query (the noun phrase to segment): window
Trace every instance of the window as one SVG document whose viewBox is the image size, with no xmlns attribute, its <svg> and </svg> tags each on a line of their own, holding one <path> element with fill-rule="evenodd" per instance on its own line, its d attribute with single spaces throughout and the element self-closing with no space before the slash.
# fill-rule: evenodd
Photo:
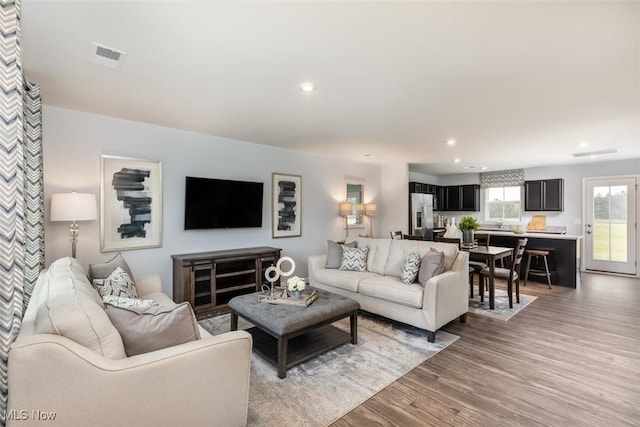
<svg viewBox="0 0 640 427">
<path fill-rule="evenodd" d="M 507 221 L 520 221 L 522 186 L 514 186 L 512 187 L 498 187 L 485 189 L 485 219 L 489 221 L 497 221 L 500 219 Z"/>
</svg>

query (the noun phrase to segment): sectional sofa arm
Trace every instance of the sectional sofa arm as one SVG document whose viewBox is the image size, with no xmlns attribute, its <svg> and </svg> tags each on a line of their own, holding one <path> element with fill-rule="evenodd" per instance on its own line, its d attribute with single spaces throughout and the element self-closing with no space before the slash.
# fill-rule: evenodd
<svg viewBox="0 0 640 427">
<path fill-rule="evenodd" d="M 152 294 L 152 293 L 163 292 L 162 285 L 161 277 L 158 275 L 148 275 L 148 276 L 135 277 L 135 282 L 138 294 L 142 296 Z"/>
<path fill-rule="evenodd" d="M 326 264 L 326 254 L 319 255 L 313 255 L 308 257 L 308 264 L 309 284 L 313 286 L 315 282 L 315 273 L 317 270 L 324 269 Z"/>
<path fill-rule="evenodd" d="M 82 426 L 152 426 L 209 425 L 214 418 L 219 425 L 244 425 L 246 420 L 252 341 L 251 336 L 242 330 L 211 337 L 119 360 L 107 359 L 63 337 L 53 335 L 41 334 L 24 337 L 15 343 L 9 354 L 9 409 L 32 414 L 36 411 L 55 413 L 56 421 L 47 425 Z M 35 425 L 40 421 L 30 418 L 26 420 L 16 420 L 15 426 Z"/>
</svg>

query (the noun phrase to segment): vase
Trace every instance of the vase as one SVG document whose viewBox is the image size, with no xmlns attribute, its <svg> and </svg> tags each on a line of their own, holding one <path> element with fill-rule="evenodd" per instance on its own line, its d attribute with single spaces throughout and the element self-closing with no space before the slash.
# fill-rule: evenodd
<svg viewBox="0 0 640 427">
<path fill-rule="evenodd" d="M 474 230 L 463 230 L 462 233 L 463 240 L 463 244 L 468 245 L 472 245 L 474 242 Z"/>
<path fill-rule="evenodd" d="M 291 293 L 291 298 L 296 300 L 300 299 L 301 295 L 301 291 L 290 291 Z"/>
</svg>

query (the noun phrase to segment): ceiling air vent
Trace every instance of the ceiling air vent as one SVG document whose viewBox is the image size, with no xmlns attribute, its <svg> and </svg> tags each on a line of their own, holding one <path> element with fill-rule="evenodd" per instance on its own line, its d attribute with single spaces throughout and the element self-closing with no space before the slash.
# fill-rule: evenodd
<svg viewBox="0 0 640 427">
<path fill-rule="evenodd" d="M 117 70 L 121 69 L 123 63 L 127 54 L 126 52 L 117 50 L 94 42 L 95 43 L 91 43 L 90 50 L 89 62 L 93 64 Z"/>
<path fill-rule="evenodd" d="M 578 153 L 574 153 L 573 156 L 577 158 L 580 157 L 591 157 L 608 154 L 614 154 L 618 152 L 618 150 L 616 149 L 606 149 L 606 150 L 587 152 Z"/>
</svg>

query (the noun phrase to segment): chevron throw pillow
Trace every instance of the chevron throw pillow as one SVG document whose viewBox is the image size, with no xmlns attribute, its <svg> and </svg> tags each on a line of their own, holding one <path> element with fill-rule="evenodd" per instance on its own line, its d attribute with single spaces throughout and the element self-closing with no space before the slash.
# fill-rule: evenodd
<svg viewBox="0 0 640 427">
<path fill-rule="evenodd" d="M 93 279 L 93 285 L 98 291 L 103 298 L 107 295 L 113 295 L 128 298 L 138 298 L 138 295 L 136 287 L 134 283 L 126 272 L 121 267 L 117 267 L 109 276 L 103 279 Z"/>
<path fill-rule="evenodd" d="M 342 244 L 343 251 L 341 264 L 338 270 L 366 272 L 366 263 L 368 251 L 368 247 L 366 248 L 352 248 Z"/>
<path fill-rule="evenodd" d="M 421 258 L 419 254 L 411 251 L 407 257 L 403 266 L 401 269 L 400 278 L 403 283 L 408 284 L 412 284 L 416 279 L 420 270 Z"/>
</svg>

